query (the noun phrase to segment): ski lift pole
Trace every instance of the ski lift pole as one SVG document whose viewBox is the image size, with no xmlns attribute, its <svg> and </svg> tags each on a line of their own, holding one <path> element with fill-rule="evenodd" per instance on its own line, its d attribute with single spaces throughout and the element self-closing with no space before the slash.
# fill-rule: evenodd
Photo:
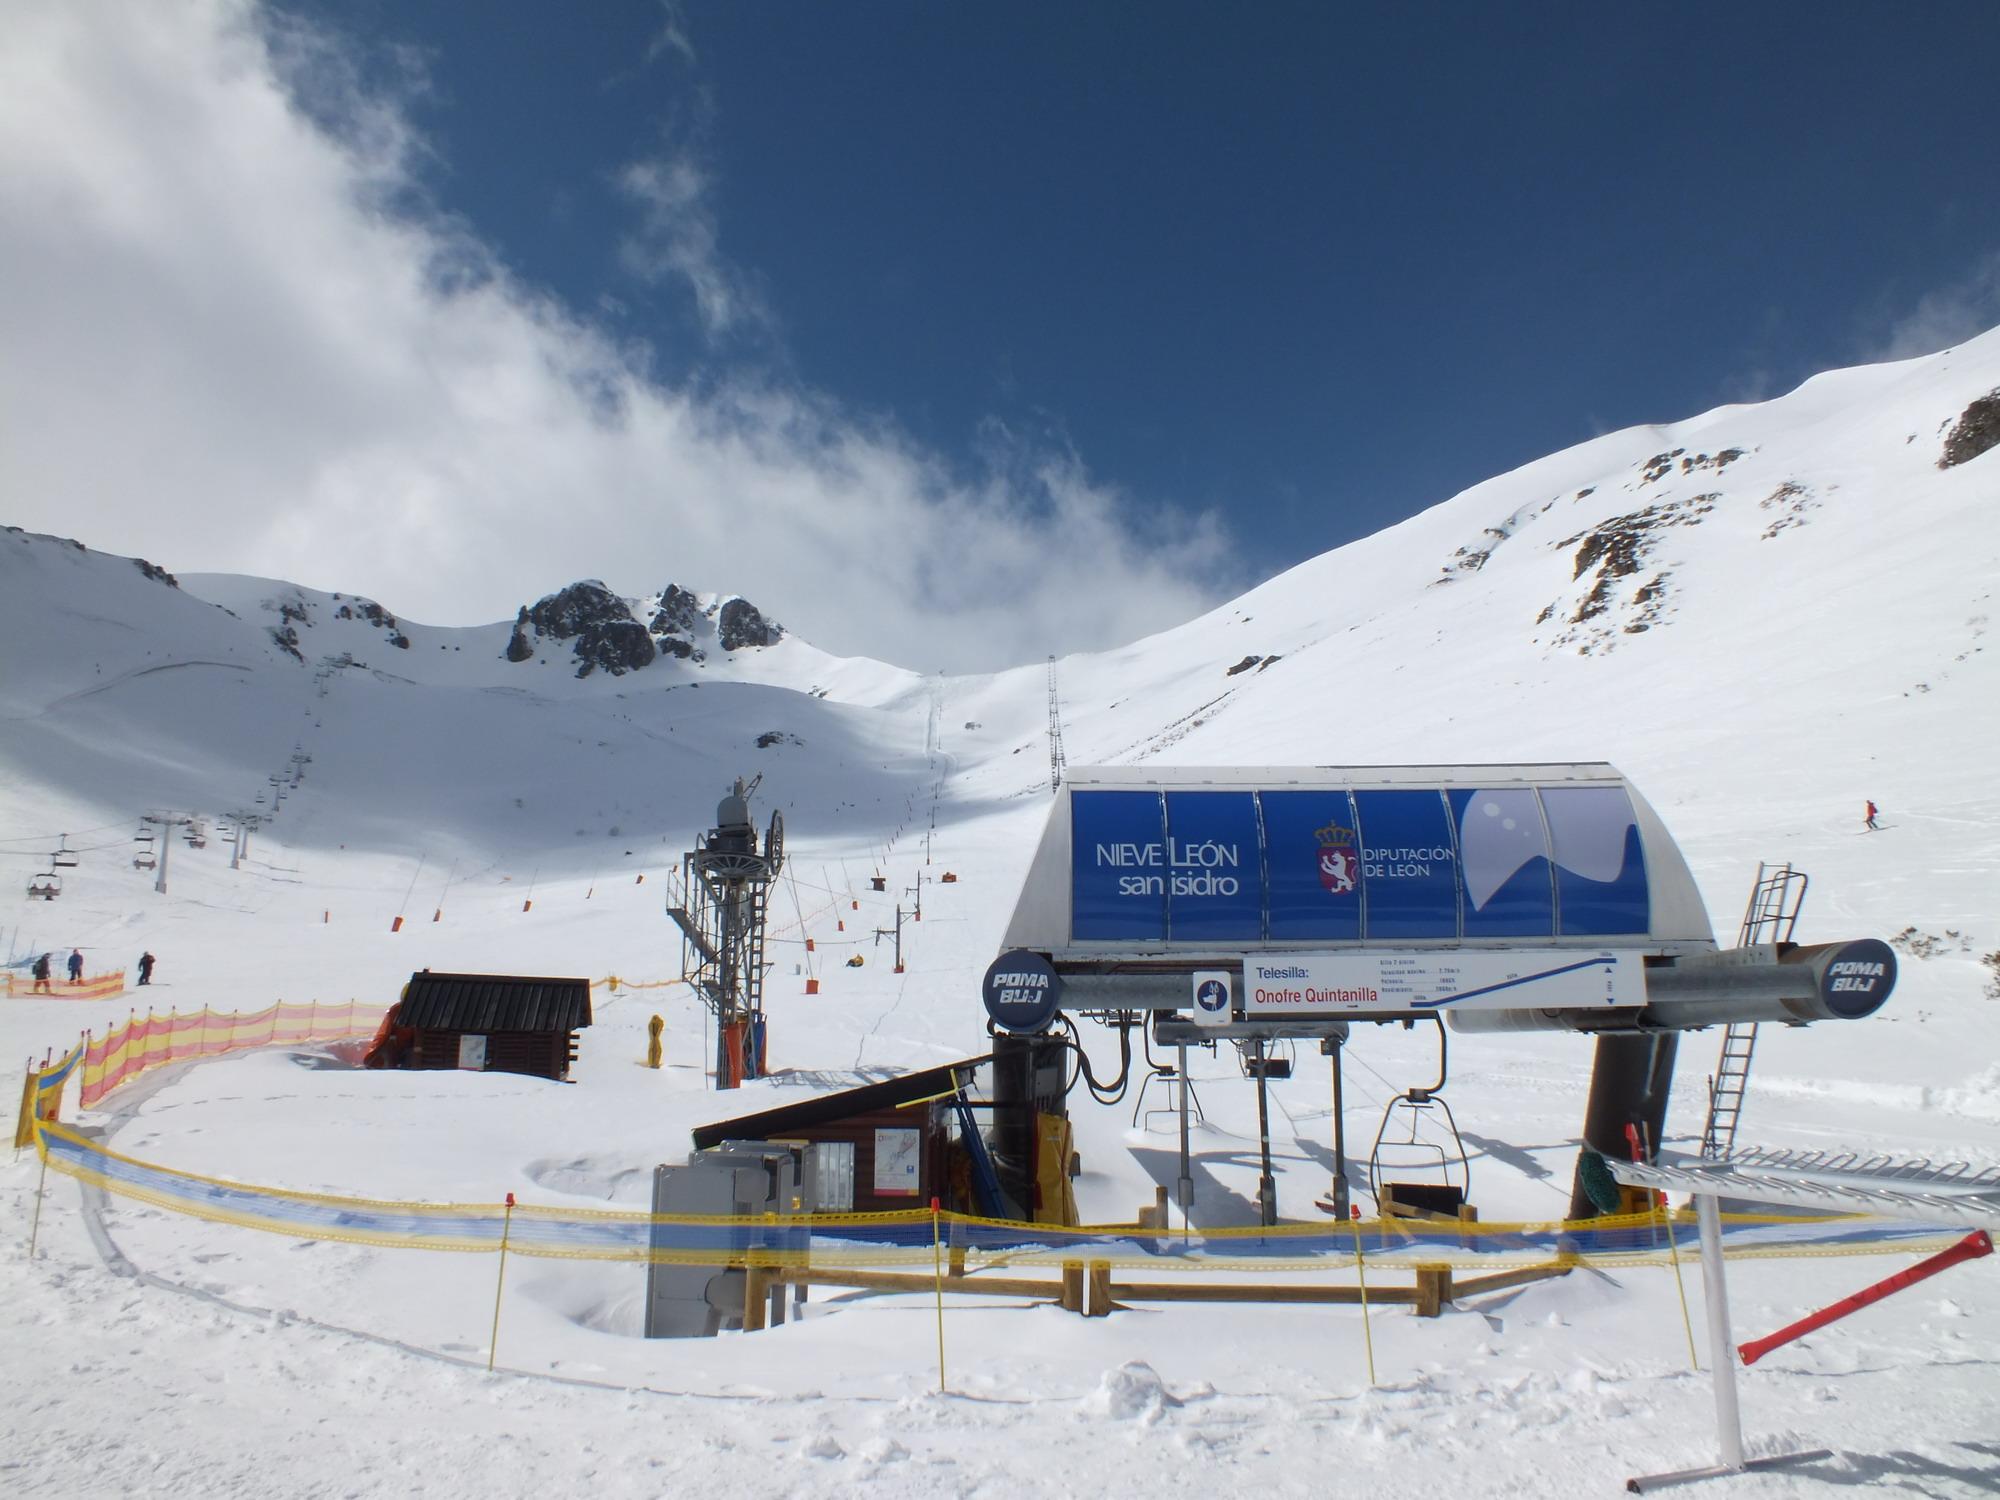
<svg viewBox="0 0 2000 1500">
<path fill-rule="evenodd" d="M 1261 1224 L 1266 1228 L 1276 1224 L 1275 1187 L 1271 1160 L 1268 1109 L 1268 1070 L 1266 1064 L 1266 1041 L 1260 1037 L 1255 1040 L 1253 1064 L 1256 1072 L 1260 1151 L 1260 1175 L 1258 1192 Z"/>
</svg>

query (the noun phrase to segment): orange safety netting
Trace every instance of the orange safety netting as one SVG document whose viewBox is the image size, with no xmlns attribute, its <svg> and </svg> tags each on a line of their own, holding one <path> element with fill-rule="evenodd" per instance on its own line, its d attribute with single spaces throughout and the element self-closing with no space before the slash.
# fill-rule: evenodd
<svg viewBox="0 0 2000 1500">
<path fill-rule="evenodd" d="M 73 983 L 64 976 L 51 978 L 40 998 L 78 999 L 91 1000 L 113 997 L 125 990 L 125 971 L 119 970 L 102 974 L 87 976 Z M 9 998 L 34 998 L 34 982 L 29 977 L 8 972 L 5 976 L 6 994 Z"/>
<path fill-rule="evenodd" d="M 251 1013 L 198 1012 L 134 1018 L 103 1038 L 90 1040 L 83 1056 L 80 1104 L 91 1108 L 111 1090 L 145 1070 L 169 1062 L 275 1045 L 344 1040 L 372 1036 L 382 1018 L 382 1008 L 349 1001 L 339 1005 L 278 1003 Z"/>
</svg>

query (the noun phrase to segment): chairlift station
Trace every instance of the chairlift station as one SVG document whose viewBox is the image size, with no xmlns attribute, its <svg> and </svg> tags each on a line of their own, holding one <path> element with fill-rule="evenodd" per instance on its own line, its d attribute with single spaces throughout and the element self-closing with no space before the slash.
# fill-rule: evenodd
<svg viewBox="0 0 2000 1500">
<path fill-rule="evenodd" d="M 1894 951 L 1874 938 L 1806 946 L 1769 940 L 1751 923 L 1737 946 L 1720 948 L 1688 866 L 1657 813 L 1612 765 L 1575 763 L 1372 767 L 1215 768 L 1067 768 L 990 976 L 1045 971 L 1050 1002 L 1029 1005 L 1021 985 L 988 986 L 988 1009 L 998 1030 L 1038 1036 L 1060 1009 L 1122 1028 L 1148 1023 L 1152 1041 L 1181 1050 L 1182 1210 L 1192 1209 L 1186 1151 L 1185 1046 L 1227 1040 L 1241 1044 L 1260 1093 L 1276 1068 L 1266 1050 L 1273 1040 L 1317 1040 L 1335 1059 L 1356 1022 L 1439 1025 L 1440 1084 L 1406 1092 L 1405 1102 L 1421 1110 L 1441 1091 L 1445 1023 L 1456 1033 L 1567 1030 L 1599 1037 L 1583 1136 L 1589 1148 L 1618 1159 L 1657 1153 L 1679 1032 L 1702 1027 L 1860 1019 L 1884 1004 L 1897 977 Z M 1267 1142 L 1263 1213 L 1274 1217 Z M 1579 1184 L 1571 1216 L 1592 1212 Z"/>
</svg>

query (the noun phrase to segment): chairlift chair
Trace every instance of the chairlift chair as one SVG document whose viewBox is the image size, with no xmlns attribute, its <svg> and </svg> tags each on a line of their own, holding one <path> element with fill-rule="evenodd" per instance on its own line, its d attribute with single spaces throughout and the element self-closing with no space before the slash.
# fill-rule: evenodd
<svg viewBox="0 0 2000 1500">
<path fill-rule="evenodd" d="M 27 891 L 29 899 L 42 899 L 50 902 L 62 893 L 62 881 L 60 875 L 52 870 L 39 873 L 31 879 Z"/>
<path fill-rule="evenodd" d="M 59 847 L 51 855 L 51 864 L 55 869 L 76 868 L 79 864 L 79 853 L 68 847 L 66 835 L 62 835 L 59 840 Z"/>
<path fill-rule="evenodd" d="M 155 870 L 158 862 L 149 847 L 135 854 L 133 861 L 134 870 Z"/>
<path fill-rule="evenodd" d="M 1443 1017 L 1432 1015 L 1439 1032 L 1439 1080 L 1429 1087 L 1413 1086 L 1389 1098 L 1369 1159 L 1369 1188 L 1376 1201 L 1378 1214 L 1439 1215 L 1454 1218 L 1469 1200 L 1469 1159 L 1451 1111 L 1441 1094 L 1447 1080 L 1447 1045 Z M 1385 1153 L 1395 1159 L 1385 1163 L 1391 1171 L 1422 1173 L 1422 1181 L 1384 1181 Z M 1425 1126 L 1441 1119 L 1449 1144 L 1425 1137 Z"/>
</svg>

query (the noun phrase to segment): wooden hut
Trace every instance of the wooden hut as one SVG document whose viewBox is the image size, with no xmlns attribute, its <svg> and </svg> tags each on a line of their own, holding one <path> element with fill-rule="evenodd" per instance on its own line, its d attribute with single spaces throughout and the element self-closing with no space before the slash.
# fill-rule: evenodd
<svg viewBox="0 0 2000 1500">
<path fill-rule="evenodd" d="M 952 1145 L 957 1099 L 970 1087 L 974 1072 L 986 1058 L 974 1058 L 694 1128 L 692 1145 L 699 1151 L 730 1141 L 762 1141 L 798 1145 L 813 1151 L 819 1200 L 809 1207 L 826 1212 L 872 1212 L 925 1207 L 933 1196 L 950 1206 L 970 1206 L 964 1200 L 978 1196 L 963 1180 L 955 1182 Z"/>
<path fill-rule="evenodd" d="M 564 1080 L 576 1055 L 576 1032 L 593 1022 L 588 979 L 432 972 L 414 973 L 400 1001 L 385 1021 L 384 1039 L 391 1044 L 382 1062 L 406 1068 L 503 1071 Z"/>
</svg>

